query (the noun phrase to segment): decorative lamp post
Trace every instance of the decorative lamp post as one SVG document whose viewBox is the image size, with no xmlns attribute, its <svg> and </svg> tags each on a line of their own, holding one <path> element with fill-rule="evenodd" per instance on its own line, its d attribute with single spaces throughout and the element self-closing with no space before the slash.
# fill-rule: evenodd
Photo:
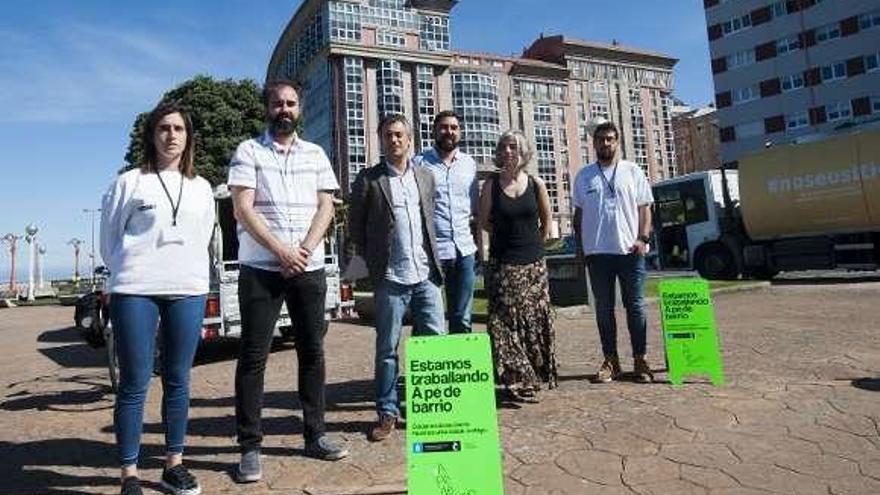
<svg viewBox="0 0 880 495">
<path fill-rule="evenodd" d="M 74 238 L 67 242 L 68 245 L 72 245 L 74 248 L 74 253 L 75 259 L 73 281 L 74 285 L 78 285 L 80 276 L 79 275 L 79 265 L 80 245 L 84 242 L 78 238 Z"/>
<path fill-rule="evenodd" d="M 16 287 L 16 264 L 17 242 L 22 237 L 11 233 L 7 233 L 4 237 L 0 238 L 5 243 L 9 245 L 11 258 L 11 265 L 9 283 L 9 291 L 14 294 Z"/>
<path fill-rule="evenodd" d="M 44 290 L 44 278 L 43 273 L 44 257 L 46 253 L 46 249 L 43 244 L 37 243 L 37 255 L 36 260 L 37 270 L 37 289 Z"/>
<path fill-rule="evenodd" d="M 85 213 L 89 213 L 91 218 L 91 246 L 89 255 L 91 262 L 91 273 L 90 277 L 91 283 L 91 289 L 95 290 L 95 220 L 97 213 L 101 212 L 101 208 L 91 209 L 87 208 L 82 210 Z"/>
<path fill-rule="evenodd" d="M 29 245 L 29 282 L 27 292 L 27 301 L 35 301 L 34 283 L 36 281 L 34 276 L 36 260 L 36 236 L 39 230 L 35 224 L 29 224 L 25 229 L 26 234 L 25 239 Z"/>
</svg>

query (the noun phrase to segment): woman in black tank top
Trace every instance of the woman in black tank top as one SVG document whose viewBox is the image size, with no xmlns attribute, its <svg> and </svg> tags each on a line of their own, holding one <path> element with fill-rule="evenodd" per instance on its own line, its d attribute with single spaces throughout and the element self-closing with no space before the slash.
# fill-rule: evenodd
<svg viewBox="0 0 880 495">
<path fill-rule="evenodd" d="M 549 233 L 550 203 L 546 187 L 540 178 L 529 176 L 523 169 L 532 157 L 531 148 L 523 134 L 518 131 L 506 131 L 499 139 L 495 152 L 495 162 L 501 170 L 497 175 L 485 181 L 481 192 L 480 221 L 482 228 L 490 234 L 490 257 L 485 270 L 485 278 L 488 294 L 488 332 L 491 336 L 497 383 L 505 388 L 512 400 L 534 402 L 544 382 L 551 388 L 556 387 L 557 375 L 553 322 L 554 314 L 550 304 L 547 272 L 543 256 L 543 243 Z"/>
</svg>

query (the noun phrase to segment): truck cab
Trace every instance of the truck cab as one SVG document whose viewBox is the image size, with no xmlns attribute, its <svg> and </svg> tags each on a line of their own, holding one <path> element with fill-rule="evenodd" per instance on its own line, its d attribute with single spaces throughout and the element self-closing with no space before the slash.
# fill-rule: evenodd
<svg viewBox="0 0 880 495">
<path fill-rule="evenodd" d="M 660 267 L 664 269 L 697 269 L 705 278 L 725 278 L 735 276 L 736 262 L 734 251 L 725 245 L 724 226 L 725 211 L 724 186 L 720 170 L 712 170 L 689 174 L 657 183 L 653 187 L 654 203 L 653 208 L 654 242 Z M 738 203 L 737 171 L 726 171 L 726 179 L 731 202 Z"/>
</svg>

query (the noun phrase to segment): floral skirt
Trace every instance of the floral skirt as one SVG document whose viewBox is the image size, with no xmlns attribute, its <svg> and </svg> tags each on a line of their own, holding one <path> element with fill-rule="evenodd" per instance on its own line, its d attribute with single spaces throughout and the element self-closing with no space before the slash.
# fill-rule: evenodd
<svg viewBox="0 0 880 495">
<path fill-rule="evenodd" d="M 510 389 L 537 390 L 542 389 L 542 383 L 547 383 L 550 389 L 557 386 L 556 344 L 553 323 L 555 315 L 550 302 L 546 263 L 542 259 L 530 264 L 520 265 L 499 263 L 495 260 L 489 260 L 486 269 L 488 296 L 488 332 L 491 338 L 497 383 Z"/>
</svg>

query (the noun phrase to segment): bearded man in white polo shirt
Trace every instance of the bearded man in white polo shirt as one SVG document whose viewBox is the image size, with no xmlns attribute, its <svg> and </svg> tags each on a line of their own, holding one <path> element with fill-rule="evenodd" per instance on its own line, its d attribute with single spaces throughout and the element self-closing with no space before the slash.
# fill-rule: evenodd
<svg viewBox="0 0 880 495">
<path fill-rule="evenodd" d="M 645 256 L 649 251 L 649 237 L 651 229 L 651 206 L 653 199 L 650 185 L 642 169 L 635 163 L 618 159 L 620 136 L 618 128 L 610 121 L 598 125 L 593 132 L 593 144 L 598 160 L 582 168 L 576 176 L 572 192 L 575 209 L 574 222 L 579 253 L 586 257 L 604 360 L 596 375 L 596 382 L 607 383 L 619 377 L 622 372 L 617 350 L 617 328 L 615 316 L 615 282 L 619 281 L 631 340 L 634 380 L 641 383 L 652 382 L 653 376 L 645 358 L 647 349 L 647 321 L 644 297 L 646 275 Z"/>
<path fill-rule="evenodd" d="M 321 148 L 298 137 L 296 130 L 301 118 L 301 91 L 293 81 L 280 80 L 267 84 L 264 93 L 269 128 L 260 137 L 240 143 L 231 161 L 228 184 L 232 193 L 235 215 L 238 222 L 240 275 L 238 292 L 242 324 L 242 331 L 235 383 L 237 437 L 242 456 L 236 474 L 238 482 L 251 482 L 261 479 L 260 445 L 262 440 L 261 417 L 265 368 L 273 333 L 282 302 L 286 304 L 294 325 L 298 367 L 299 396 L 302 404 L 306 455 L 325 460 L 337 460 L 349 455 L 347 450 L 330 442 L 325 434 L 325 366 L 323 342 L 326 331 L 324 316 L 326 285 L 324 269 L 324 235 L 334 216 L 332 195 L 339 187 L 330 162 Z"/>
</svg>

